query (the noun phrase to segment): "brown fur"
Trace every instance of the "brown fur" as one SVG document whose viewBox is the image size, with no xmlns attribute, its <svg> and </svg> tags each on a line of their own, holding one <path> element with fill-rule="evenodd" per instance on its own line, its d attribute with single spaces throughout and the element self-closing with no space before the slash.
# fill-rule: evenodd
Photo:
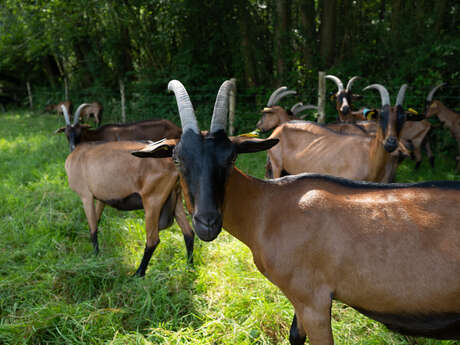
<svg viewBox="0 0 460 345">
<path fill-rule="evenodd" d="M 105 205 L 105 201 L 112 200 L 120 200 L 136 192 L 140 195 L 145 213 L 146 241 L 146 247 L 154 249 L 159 242 L 159 226 L 160 211 L 171 193 L 176 193 L 177 200 L 174 213 L 176 220 L 185 236 L 193 236 L 192 230 L 186 217 L 178 183 L 178 173 L 171 159 L 139 159 L 133 156 L 131 152 L 143 147 L 143 143 L 121 141 L 119 142 L 93 143 L 80 144 L 67 158 L 65 165 L 70 188 L 76 192 L 81 198 L 90 229 L 91 238 L 97 238 L 98 223 Z"/>
<path fill-rule="evenodd" d="M 390 160 L 390 155 L 383 147 L 384 135 L 379 129 L 374 137 L 351 135 L 341 135 L 312 123 L 300 123 L 291 122 L 282 125 L 275 129 L 270 137 L 280 139 L 280 143 L 267 152 L 272 166 L 273 178 L 280 177 L 285 170 L 288 174 L 296 174 L 304 172 L 313 172 L 343 177 L 358 180 L 383 182 L 385 174 L 385 166 Z"/>
<path fill-rule="evenodd" d="M 80 114 L 80 118 L 84 120 L 86 122 L 88 121 L 90 117 L 93 117 L 97 126 L 101 126 L 100 125 L 102 121 L 102 117 L 103 107 L 101 103 L 97 102 L 94 102 L 90 103 L 81 110 Z"/>
<path fill-rule="evenodd" d="M 460 204 L 460 191 L 452 189 L 448 190 L 437 188 L 413 188 L 393 189 L 349 187 L 326 178 L 311 176 L 288 178 L 267 182 L 250 178 L 234 168 L 227 182 L 223 215 L 223 227 L 251 249 L 257 268 L 286 295 L 294 307 L 300 336 L 308 334 L 310 345 L 333 345 L 330 312 L 333 298 L 354 307 L 382 313 L 408 315 L 424 315 L 460 312 L 460 215 L 455 206 Z M 283 200 L 276 203 L 272 200 Z"/>
<path fill-rule="evenodd" d="M 452 135 L 456 139 L 458 146 L 458 151 L 460 154 L 460 114 L 454 112 L 448 108 L 441 102 L 438 100 L 434 100 L 428 107 L 426 115 L 427 118 L 434 116 L 437 116 L 442 123 L 449 129 Z M 460 160 L 457 156 L 457 161 L 456 172 L 460 171 Z"/>
<path fill-rule="evenodd" d="M 57 104 L 50 104 L 45 107 L 45 111 L 51 112 L 52 111 L 56 111 L 58 115 L 63 115 L 63 112 L 61 107 L 63 104 L 66 108 L 69 114 L 72 112 L 72 102 L 70 101 L 64 101 Z"/>
</svg>

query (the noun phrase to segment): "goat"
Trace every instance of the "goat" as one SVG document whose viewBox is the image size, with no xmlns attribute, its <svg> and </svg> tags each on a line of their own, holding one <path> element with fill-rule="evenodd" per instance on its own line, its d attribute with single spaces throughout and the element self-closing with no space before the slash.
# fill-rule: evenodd
<svg viewBox="0 0 460 345">
<path fill-rule="evenodd" d="M 126 124 L 108 124 L 93 130 L 87 125 L 79 125 L 79 117 L 81 109 L 85 107 L 85 104 L 81 104 L 77 110 L 72 125 L 68 114 L 64 116 L 66 122 L 66 126 L 56 130 L 55 133 L 65 133 L 70 145 L 70 149 L 72 152 L 79 143 L 93 141 L 109 141 L 132 140 L 150 140 L 154 141 L 164 138 L 179 138 L 181 134 L 181 129 L 169 120 L 163 119 L 155 119 Z"/>
<path fill-rule="evenodd" d="M 91 102 L 93 103 L 86 104 L 86 106 L 81 109 L 81 111 L 80 115 L 86 123 L 88 121 L 90 117 L 93 117 L 97 126 L 98 127 L 99 127 L 102 121 L 102 119 L 103 107 L 101 103 L 97 102 Z"/>
<path fill-rule="evenodd" d="M 338 113 L 339 121 L 344 122 L 352 122 L 360 120 L 366 120 L 361 111 L 353 112 L 351 109 L 352 100 L 360 98 L 360 96 L 352 94 L 351 90 L 352 84 L 360 77 L 356 76 L 352 77 L 348 82 L 346 88 L 344 89 L 342 81 L 338 77 L 331 75 L 326 75 L 325 78 L 334 81 L 338 88 L 338 91 L 332 95 L 332 98 L 336 100 L 336 108 Z"/>
<path fill-rule="evenodd" d="M 68 101 L 64 101 L 57 104 L 50 104 L 45 107 L 45 111 L 49 112 L 56 111 L 58 115 L 63 115 L 62 106 L 64 106 L 69 114 L 72 112 L 72 102 L 67 100 Z"/>
<path fill-rule="evenodd" d="M 97 237 L 98 225 L 104 206 L 108 205 L 119 210 L 130 210 L 145 209 L 146 245 L 142 260 L 135 274 L 139 276 L 144 276 L 151 257 L 156 247 L 159 243 L 159 230 L 170 227 L 175 218 L 183 234 L 187 252 L 188 261 L 193 262 L 193 249 L 194 235 L 186 216 L 178 182 L 178 173 L 172 161 L 168 158 L 160 160 L 140 160 L 132 156 L 130 152 L 144 146 L 141 142 L 120 141 L 116 142 L 104 142 L 82 143 L 66 158 L 65 167 L 68 178 L 69 187 L 77 193 L 81 199 L 90 230 L 91 239 L 95 253 L 99 253 L 99 246 Z"/>
<path fill-rule="evenodd" d="M 218 93 L 208 135 L 200 133 L 189 96 L 180 81 L 171 81 L 167 88 L 175 93 L 183 130 L 180 140 L 150 144 L 132 154 L 141 157 L 172 157 L 178 167 L 184 192 L 192 210 L 194 229 L 200 239 L 208 242 L 217 238 L 223 227 L 233 236 L 248 246 L 258 270 L 280 289 L 293 305 L 295 312 L 290 331 L 289 340 L 291 345 L 303 345 L 308 335 L 310 345 L 333 345 L 331 322 L 331 306 L 333 300 L 338 300 L 400 333 L 443 339 L 460 339 L 460 211 L 460 182 L 450 181 L 407 184 L 381 184 L 351 181 L 335 177 L 316 174 L 304 174 L 272 180 L 260 180 L 246 175 L 233 166 L 237 155 L 265 150 L 276 144 L 278 139 L 255 139 L 240 143 L 231 141 L 225 132 L 226 124 L 229 82 L 223 84 Z"/>
<path fill-rule="evenodd" d="M 405 119 L 404 110 L 401 106 L 407 85 L 403 85 L 399 91 L 395 107 L 390 107 L 390 101 L 388 92 L 381 84 L 373 84 L 363 90 L 376 89 L 381 93 L 382 107 L 375 136 L 351 135 L 342 135 L 310 122 L 291 122 L 285 123 L 275 129 L 269 138 L 279 138 L 281 143 L 268 151 L 268 158 L 267 177 L 279 177 L 283 174 L 296 174 L 304 172 L 313 172 L 329 174 L 357 180 L 380 182 L 384 181 L 385 175 L 385 167 L 390 159 L 390 155 L 399 145 L 398 140 L 399 134 Z"/>
<path fill-rule="evenodd" d="M 429 118 L 433 116 L 437 116 L 444 126 L 448 128 L 453 136 L 457 141 L 459 156 L 456 157 L 457 163 L 455 171 L 457 174 L 460 170 L 460 114 L 453 111 L 444 105 L 441 101 L 437 100 L 433 100 L 434 93 L 445 84 L 443 83 L 433 88 L 428 95 L 426 100 L 427 106 L 426 114 L 426 118 Z"/>
<path fill-rule="evenodd" d="M 100 251 L 97 238 L 98 224 L 104 208 L 106 204 L 120 210 L 126 210 L 145 209 L 145 219 L 147 239 L 144 255 L 135 275 L 143 276 L 152 255 L 159 242 L 158 230 L 170 227 L 175 218 L 183 234 L 189 262 L 193 262 L 193 248 L 194 236 L 185 214 L 177 173 L 170 159 L 156 161 L 150 160 L 141 162 L 130 155 L 130 151 L 142 145 L 138 142 L 122 141 L 117 140 L 151 139 L 156 140 L 168 132 L 160 133 L 161 126 L 150 126 L 156 129 L 146 136 L 147 131 L 143 132 L 148 126 L 134 126 L 134 124 L 126 127 L 105 126 L 93 131 L 87 131 L 83 141 L 73 148 L 65 163 L 69 186 L 80 196 L 90 229 L 92 243 L 96 254 Z M 63 108 L 64 116 L 68 124 L 66 128 L 76 129 L 70 125 L 68 112 Z M 78 121 L 79 106 L 75 117 Z"/>
<path fill-rule="evenodd" d="M 422 160 L 421 149 L 422 142 L 424 143 L 428 154 L 431 165 L 434 166 L 434 157 L 426 137 L 432 126 L 426 121 L 405 121 L 400 134 L 400 141 L 398 149 L 398 156 L 403 158 L 410 155 L 408 148 L 411 147 L 416 160 L 416 170 L 420 165 Z M 304 105 L 299 102 L 294 105 L 288 111 L 279 106 L 274 106 L 270 108 L 264 108 L 262 116 L 256 126 L 260 131 L 265 132 L 273 129 L 282 124 L 290 121 L 299 120 L 303 117 L 296 116 L 302 111 L 309 109 L 318 109 L 313 105 Z M 340 134 L 350 134 L 367 136 L 376 134 L 377 126 L 375 121 L 360 121 L 352 123 L 342 122 L 321 124 L 326 128 Z M 393 181 L 399 161 L 396 157 L 392 158 L 393 162 L 387 167 L 388 171 L 382 181 L 390 182 Z M 378 114 L 378 110 L 374 109 L 369 109 L 369 114 Z"/>
<path fill-rule="evenodd" d="M 262 111 L 262 115 L 256 126 L 260 131 L 265 132 L 269 131 L 286 122 L 303 119 L 306 116 L 298 116 L 298 114 L 305 110 L 313 109 L 317 109 L 317 106 L 309 104 L 307 106 L 300 102 L 295 104 L 288 110 L 286 110 L 280 106 L 265 107 Z M 362 134 L 360 135 L 368 134 L 366 128 L 368 125 L 365 121 L 357 125 L 354 123 L 343 123 L 332 123 L 324 124 L 323 126 L 336 132 L 343 134 Z"/>
</svg>

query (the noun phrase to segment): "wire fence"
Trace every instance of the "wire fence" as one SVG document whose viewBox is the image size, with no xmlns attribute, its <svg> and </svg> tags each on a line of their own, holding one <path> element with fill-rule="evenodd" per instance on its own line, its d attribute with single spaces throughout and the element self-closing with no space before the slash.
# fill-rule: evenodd
<svg viewBox="0 0 460 345">
<path fill-rule="evenodd" d="M 158 118 L 166 118 L 179 125 L 176 101 L 174 97 L 166 92 L 166 86 L 164 92 L 155 92 L 151 90 L 126 86 L 126 121 L 130 122 Z M 234 125 L 236 134 L 253 130 L 269 97 L 274 90 L 259 90 L 255 93 L 237 86 L 235 120 Z M 122 122 L 121 100 L 119 91 L 105 87 L 93 87 L 82 90 L 69 90 L 69 99 L 73 101 L 74 109 L 81 103 L 99 101 L 104 107 L 102 124 Z M 202 128 L 207 128 L 211 117 L 215 99 L 219 85 L 217 85 L 215 93 L 208 90 L 188 90 L 199 123 Z M 369 84 L 365 79 L 358 79 L 353 86 L 353 92 L 362 95 L 361 99 L 354 101 L 353 108 L 358 109 L 362 107 L 375 108 L 380 108 L 381 102 L 379 93 L 373 89 L 365 92 L 360 91 Z M 411 108 L 422 114 L 425 110 L 425 99 L 431 88 L 408 86 L 403 106 L 407 109 Z M 32 89 L 32 94 L 34 101 L 34 111 L 43 112 L 46 105 L 52 103 L 57 103 L 64 100 L 64 91 L 51 91 L 47 89 Z M 287 109 L 299 101 L 305 104 L 318 104 L 318 91 L 316 87 L 300 89 L 296 95 L 287 96 L 280 101 L 280 105 Z M 435 98 L 439 99 L 451 109 L 458 112 L 460 102 L 460 84 L 445 86 L 436 93 Z M 337 91 L 335 84 L 329 81 L 326 84 L 326 122 L 336 121 L 337 117 L 335 102 L 329 99 L 329 95 Z M 386 87 L 389 92 L 391 101 L 395 102 L 400 85 L 390 85 Z M 307 117 L 308 120 L 315 120 L 315 111 L 311 111 Z M 28 103 L 28 99 L 24 99 L 24 106 Z M 288 86 L 291 90 L 296 88 Z"/>
</svg>

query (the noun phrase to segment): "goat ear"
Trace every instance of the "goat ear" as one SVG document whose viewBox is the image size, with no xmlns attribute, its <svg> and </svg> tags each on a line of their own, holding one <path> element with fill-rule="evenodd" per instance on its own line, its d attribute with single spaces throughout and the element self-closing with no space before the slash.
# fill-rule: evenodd
<svg viewBox="0 0 460 345">
<path fill-rule="evenodd" d="M 150 142 L 147 144 L 140 150 L 131 152 L 132 155 L 142 158 L 162 158 L 171 157 L 176 143 L 169 140 L 167 142 L 165 138 L 161 140 L 156 142 Z"/>
<path fill-rule="evenodd" d="M 279 139 L 239 139 L 235 140 L 235 139 L 231 141 L 235 144 L 237 154 L 238 153 L 252 153 L 267 150 L 276 145 L 279 141 Z"/>
<path fill-rule="evenodd" d="M 60 128 L 56 130 L 55 130 L 54 134 L 60 133 L 64 132 L 66 127 L 62 127 Z"/>
</svg>

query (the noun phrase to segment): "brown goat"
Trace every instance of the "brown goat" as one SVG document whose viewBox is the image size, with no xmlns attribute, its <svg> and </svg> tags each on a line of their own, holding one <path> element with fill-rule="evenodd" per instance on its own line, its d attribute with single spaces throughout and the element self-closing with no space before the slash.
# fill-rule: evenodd
<svg viewBox="0 0 460 345">
<path fill-rule="evenodd" d="M 98 128 L 99 127 L 102 121 L 103 109 L 103 107 L 101 103 L 97 102 L 93 102 L 91 103 L 87 103 L 86 106 L 81 109 L 80 116 L 83 120 L 83 121 L 88 122 L 88 121 L 90 117 L 94 118 L 96 124 Z"/>
<path fill-rule="evenodd" d="M 130 152 L 141 148 L 145 145 L 138 142 L 121 141 L 115 142 L 84 143 L 77 146 L 75 150 L 67 157 L 65 164 L 69 185 L 81 198 L 90 229 L 91 238 L 95 252 L 99 251 L 97 235 L 98 225 L 104 206 L 108 205 L 120 210 L 128 210 L 145 209 L 146 246 L 143 257 L 135 275 L 144 276 L 147 266 L 154 251 L 159 242 L 159 230 L 169 227 L 175 218 L 182 231 L 187 251 L 188 260 L 192 263 L 194 235 L 186 216 L 178 182 L 178 173 L 170 158 L 158 160 L 140 160 L 132 156 Z"/>
<path fill-rule="evenodd" d="M 457 163 L 455 172 L 458 173 L 460 170 L 460 114 L 453 111 L 444 105 L 441 101 L 437 100 L 432 100 L 434 94 L 438 89 L 444 85 L 444 83 L 439 85 L 432 89 L 427 98 L 427 103 L 426 118 L 429 118 L 433 116 L 437 116 L 444 126 L 448 128 L 453 136 L 457 141 L 459 156 L 456 157 Z"/>
<path fill-rule="evenodd" d="M 62 106 L 64 106 L 69 114 L 73 113 L 72 112 L 72 102 L 70 101 L 64 101 L 57 104 L 50 104 L 45 107 L 45 111 L 52 112 L 52 111 L 56 111 L 58 115 L 64 114 L 62 108 Z"/>
<path fill-rule="evenodd" d="M 94 141 L 110 141 L 133 140 L 150 140 L 155 141 L 164 138 L 179 138 L 182 132 L 180 128 L 170 121 L 165 119 L 154 119 L 126 124 L 108 124 L 93 130 L 87 125 L 80 125 L 78 121 L 80 111 L 83 105 L 77 109 L 74 119 L 74 123 L 71 124 L 68 114 L 64 116 L 66 122 L 66 126 L 56 130 L 55 133 L 65 133 L 70 145 L 70 149 L 72 152 L 79 143 Z"/>
<path fill-rule="evenodd" d="M 343 87 L 343 83 L 338 77 L 331 75 L 326 75 L 325 78 L 334 81 L 338 88 L 338 91 L 332 95 L 336 102 L 336 107 L 338 114 L 339 120 L 343 122 L 352 122 L 366 120 L 361 111 L 357 111 L 353 112 L 351 106 L 354 99 L 360 98 L 360 96 L 352 94 L 351 88 L 356 79 L 360 78 L 357 76 L 352 77 L 348 82 L 346 88 Z"/>
<path fill-rule="evenodd" d="M 401 105 L 407 85 L 403 86 L 398 94 L 396 106 L 390 108 L 388 91 L 381 85 L 374 84 L 365 89 L 375 88 L 380 92 L 382 100 L 382 109 L 375 136 L 351 135 L 342 135 L 312 123 L 306 122 L 288 122 L 275 129 L 270 137 L 280 139 L 281 143 L 268 151 L 268 158 L 267 177 L 279 177 L 285 174 L 296 174 L 304 172 L 312 172 L 328 174 L 352 179 L 379 182 L 384 182 L 385 175 L 385 166 L 390 162 L 390 155 L 398 146 L 399 133 L 405 119 L 405 115 Z"/>
<path fill-rule="evenodd" d="M 385 169 L 388 171 L 382 181 L 393 182 L 397 167 L 400 161 L 399 157 L 410 156 L 409 147 L 416 160 L 416 170 L 420 165 L 422 160 L 421 149 L 422 143 L 424 143 L 431 165 L 434 166 L 434 157 L 427 139 L 427 134 L 432 127 L 427 121 L 405 121 L 400 134 L 400 140 L 397 153 L 392 153 L 391 163 Z M 311 105 L 302 106 L 302 103 L 297 103 L 288 111 L 279 106 L 275 106 L 268 108 L 264 108 L 262 112 L 263 114 L 256 127 L 263 132 L 271 130 L 284 123 L 301 119 L 296 115 L 302 111 L 308 109 L 315 109 L 318 107 Z M 369 136 L 375 136 L 377 128 L 377 122 L 372 121 L 360 121 L 351 123 L 347 122 L 342 122 L 321 124 L 326 128 L 340 134 L 349 134 Z M 378 114 L 378 109 L 369 110 L 374 114 Z"/>
<path fill-rule="evenodd" d="M 281 290 L 293 305 L 295 312 L 290 331 L 289 340 L 291 345 L 303 345 L 308 335 L 310 345 L 333 345 L 331 322 L 331 307 L 334 300 L 341 301 L 392 329 L 404 334 L 442 339 L 460 339 L 460 211 L 460 182 L 453 181 L 387 185 L 352 181 L 323 175 L 305 174 L 266 181 L 248 176 L 233 166 L 238 154 L 266 150 L 277 143 L 277 139 L 256 140 L 234 143 L 226 135 L 226 106 L 231 85 L 226 81 L 219 90 L 209 132 L 205 137 L 198 128 L 192 105 L 183 85 L 177 81 L 171 81 L 167 87 L 175 92 L 184 133 L 178 143 L 159 143 L 148 145 L 133 154 L 143 157 L 157 157 L 172 156 L 180 172 L 184 193 L 192 208 L 194 229 L 201 240 L 210 241 L 216 239 L 223 227 L 232 235 L 248 246 L 259 271 Z"/>
</svg>

